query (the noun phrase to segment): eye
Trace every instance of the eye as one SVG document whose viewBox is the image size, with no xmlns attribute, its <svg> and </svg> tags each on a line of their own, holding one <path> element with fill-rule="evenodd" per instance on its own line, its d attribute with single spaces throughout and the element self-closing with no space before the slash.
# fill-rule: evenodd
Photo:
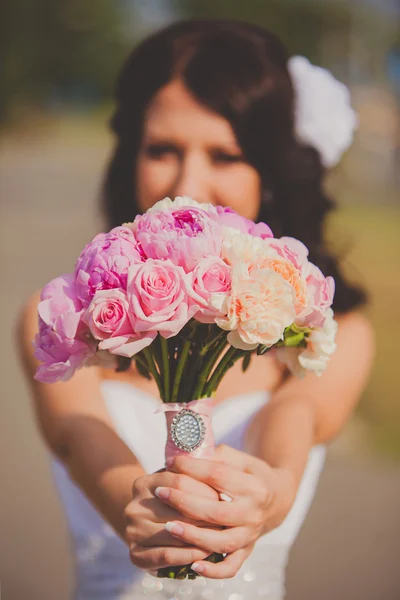
<svg viewBox="0 0 400 600">
<path fill-rule="evenodd" d="M 164 157 L 169 154 L 174 154 L 178 153 L 178 149 L 172 144 L 166 143 L 153 143 L 147 145 L 145 149 L 145 153 L 149 158 L 156 159 L 160 159 Z"/>
<path fill-rule="evenodd" d="M 219 164 L 228 164 L 226 165 L 242 162 L 244 161 L 244 157 L 238 153 L 231 153 L 217 150 L 212 152 L 212 159 L 214 163 Z"/>
</svg>

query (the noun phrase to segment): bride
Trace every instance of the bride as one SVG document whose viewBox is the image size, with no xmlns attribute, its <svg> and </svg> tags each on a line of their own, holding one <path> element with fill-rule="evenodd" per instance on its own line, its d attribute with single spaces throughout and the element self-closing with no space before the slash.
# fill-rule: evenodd
<svg viewBox="0 0 400 600">
<path fill-rule="evenodd" d="M 313 66 L 303 57 L 288 58 L 286 49 L 274 35 L 260 28 L 239 22 L 200 20 L 175 24 L 145 40 L 126 61 L 117 84 L 117 108 L 111 125 L 118 141 L 105 180 L 105 210 L 108 228 L 129 221 L 165 196 L 188 195 L 200 201 L 231 207 L 247 218 L 268 222 L 277 238 L 285 234 L 302 240 L 310 250 L 310 259 L 336 280 L 335 310 L 338 323 L 337 350 L 321 378 L 310 374 L 301 380 L 291 376 L 275 354 L 255 357 L 246 373 L 234 366 L 220 385 L 215 400 L 213 427 L 218 447 L 214 461 L 180 457 L 165 472 L 163 454 L 167 431 L 162 415 L 153 414 L 159 402 L 155 386 L 132 368 L 126 375 L 94 368 L 81 370 L 68 382 L 47 385 L 33 380 L 37 364 L 30 344 L 37 330 L 37 295 L 29 300 L 21 317 L 21 351 L 43 437 L 52 453 L 55 481 L 66 511 L 74 545 L 77 600 L 158 597 L 172 599 L 188 594 L 194 599 L 251 600 L 257 597 L 277 600 L 284 598 L 284 574 L 290 548 L 311 504 L 324 461 L 326 445 L 338 434 L 356 405 L 367 378 L 373 355 L 373 338 L 370 326 L 359 310 L 365 300 L 363 292 L 344 278 L 337 260 L 324 243 L 324 218 L 333 205 L 323 190 L 324 176 L 350 144 L 355 123 L 346 88 L 326 71 Z M 183 582 L 156 578 L 152 574 L 162 566 L 194 563 L 193 568 L 204 576 Z M 204 560 L 213 550 L 228 554 L 218 565 Z"/>
</svg>

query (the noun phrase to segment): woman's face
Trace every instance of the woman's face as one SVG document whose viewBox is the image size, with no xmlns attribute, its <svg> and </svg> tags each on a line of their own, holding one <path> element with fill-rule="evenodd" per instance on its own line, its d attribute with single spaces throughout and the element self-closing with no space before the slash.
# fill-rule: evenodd
<svg viewBox="0 0 400 600">
<path fill-rule="evenodd" d="M 189 196 L 200 202 L 206 202 L 216 205 L 229 206 L 245 217 L 255 219 L 259 211 L 261 183 L 257 170 L 245 161 L 230 123 L 223 117 L 200 104 L 190 93 L 180 80 L 174 80 L 160 89 L 151 102 L 145 114 L 144 129 L 136 167 L 137 196 L 140 210 L 145 211 L 159 200 L 167 196 L 172 198 L 183 195 Z"/>
</svg>

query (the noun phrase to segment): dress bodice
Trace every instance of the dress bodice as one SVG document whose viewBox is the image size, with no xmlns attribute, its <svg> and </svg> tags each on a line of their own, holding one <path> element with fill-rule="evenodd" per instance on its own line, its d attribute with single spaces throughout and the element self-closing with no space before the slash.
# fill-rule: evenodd
<svg viewBox="0 0 400 600">
<path fill-rule="evenodd" d="M 129 558 L 127 547 L 100 515 L 70 478 L 63 465 L 54 458 L 52 463 L 55 482 L 65 510 L 74 548 L 76 571 L 76 600 L 141 600 L 155 594 L 155 598 L 176 599 L 190 594 L 192 600 L 248 600 L 258 597 L 270 600 L 280 600 L 284 595 L 284 574 L 289 550 L 296 537 L 311 504 L 325 459 L 325 446 L 315 446 L 311 451 L 295 501 L 289 514 L 281 525 L 258 540 L 252 554 L 248 557 L 235 577 L 227 580 L 212 580 L 201 577 L 194 580 L 180 582 L 157 579 L 132 565 Z M 102 392 L 107 408 L 118 434 L 135 455 L 147 473 L 152 473 L 164 466 L 164 451 L 167 434 L 165 414 L 154 412 L 159 403 L 158 399 L 128 383 L 112 380 L 102 382 Z M 214 407 L 212 423 L 216 444 L 224 443 L 238 449 L 243 449 L 244 434 L 252 418 L 269 399 L 269 392 L 254 392 L 230 398 Z"/>
</svg>

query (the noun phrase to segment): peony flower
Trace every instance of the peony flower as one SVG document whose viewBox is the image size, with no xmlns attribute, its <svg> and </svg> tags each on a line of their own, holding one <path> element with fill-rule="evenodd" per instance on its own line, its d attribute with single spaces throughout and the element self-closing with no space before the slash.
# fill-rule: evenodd
<svg viewBox="0 0 400 600">
<path fill-rule="evenodd" d="M 325 277 L 319 268 L 312 263 L 307 261 L 307 265 L 304 273 L 308 291 L 308 302 L 303 311 L 298 316 L 296 320 L 296 324 L 302 327 L 308 327 L 312 328 L 319 327 L 323 327 L 327 313 L 333 302 L 335 287 L 335 283 L 333 278 L 329 276 Z"/>
<path fill-rule="evenodd" d="M 287 237 L 283 237 L 279 239 L 274 238 L 266 241 L 272 249 L 276 250 L 279 255 L 292 263 L 296 268 L 301 276 L 301 280 L 306 284 L 307 292 L 307 302 L 302 304 L 302 310 L 297 315 L 295 323 L 299 326 L 312 328 L 317 327 L 322 327 L 324 323 L 326 310 L 332 305 L 335 288 L 335 283 L 332 277 L 325 277 L 319 268 L 308 260 L 308 250 L 304 244 L 293 238 Z"/>
<path fill-rule="evenodd" d="M 225 316 L 215 320 L 218 326 L 229 331 L 228 338 L 229 343 L 234 347 L 249 350 L 256 348 L 260 344 L 271 346 L 283 338 L 285 328 L 292 324 L 296 315 L 294 291 L 291 285 L 280 275 L 270 268 L 253 268 L 250 273 L 246 264 L 238 264 L 232 268 L 232 287 L 231 294 L 225 301 L 222 306 L 212 298 L 211 302 L 217 308 L 224 311 Z"/>
<path fill-rule="evenodd" d="M 134 327 L 137 333 L 145 332 L 149 334 L 159 333 L 166 338 L 174 336 L 180 331 L 198 309 L 194 302 L 190 279 L 182 267 L 175 265 L 169 260 L 159 260 L 149 259 L 144 263 L 130 266 L 128 277 L 128 296 L 129 306 L 135 323 Z"/>
<path fill-rule="evenodd" d="M 94 354 L 95 348 L 91 347 L 89 334 L 82 322 L 82 307 L 76 293 L 75 284 L 73 275 L 64 275 L 53 280 L 44 287 L 38 308 L 39 318 L 39 331 L 34 341 L 35 350 L 34 355 L 42 363 L 38 368 L 35 379 L 47 383 L 52 383 L 61 380 L 68 380 L 74 373 L 76 369 L 81 367 Z"/>
<path fill-rule="evenodd" d="M 193 316 L 199 321 L 203 323 L 213 323 L 217 316 L 222 316 L 221 312 L 214 307 L 210 301 L 212 295 L 215 303 L 217 293 L 220 297 L 221 304 L 231 289 L 231 269 L 220 257 L 209 257 L 201 260 L 192 273 L 192 282 L 193 290 L 196 296 L 196 301 L 201 309 Z"/>
<path fill-rule="evenodd" d="M 157 211 L 137 216 L 132 227 L 136 238 L 147 258 L 163 260 L 169 259 L 175 264 L 184 268 L 186 272 L 193 270 L 199 261 L 208 256 L 220 256 L 222 237 L 222 229 L 218 223 L 216 213 L 207 212 L 197 206 L 180 208 L 165 212 Z"/>
<path fill-rule="evenodd" d="M 121 288 L 126 291 L 128 269 L 130 265 L 142 261 L 143 257 L 132 230 L 128 226 L 114 228 L 110 232 L 98 234 L 82 251 L 76 263 L 75 274 L 77 294 L 84 307 L 88 307 L 97 290 Z"/>
<path fill-rule="evenodd" d="M 147 346 L 152 342 L 156 335 L 138 335 L 134 331 L 129 312 L 129 305 L 126 292 L 116 289 L 98 290 L 95 294 L 85 316 L 86 321 L 94 338 L 101 341 L 98 346 L 99 350 L 108 350 L 110 353 L 131 358 L 135 354 Z"/>
<path fill-rule="evenodd" d="M 312 65 L 304 56 L 294 56 L 287 62 L 292 81 L 296 98 L 295 107 L 295 128 L 298 139 L 302 142 L 315 147 L 319 151 L 323 165 L 329 168 L 338 163 L 344 151 L 350 146 L 358 121 L 356 113 L 351 107 L 350 92 L 344 84 L 335 79 L 331 73 L 325 69 Z"/>
<path fill-rule="evenodd" d="M 222 239 L 221 258 L 228 264 L 232 266 L 243 263 L 248 263 L 255 255 L 260 254 L 274 258 L 279 257 L 278 252 L 270 245 L 269 240 L 264 240 L 259 237 L 255 237 L 247 233 L 243 233 L 235 229 L 224 227 L 222 233 L 223 237 Z"/>
<path fill-rule="evenodd" d="M 254 269 L 272 269 L 277 273 L 292 286 L 295 296 L 295 306 L 296 314 L 301 313 L 307 305 L 308 301 L 308 291 L 306 281 L 301 276 L 298 270 L 293 263 L 280 257 L 275 258 L 261 254 L 257 254 L 248 262 L 248 268 L 250 275 Z"/>
<path fill-rule="evenodd" d="M 293 374 L 300 377 L 304 377 L 307 371 L 311 371 L 319 376 L 324 372 L 332 354 L 336 351 L 336 346 L 335 339 L 338 326 L 334 318 L 332 309 L 327 309 L 324 326 L 320 329 L 318 328 L 312 331 L 307 338 L 307 348 L 295 348 L 283 347 L 275 349 L 276 358 L 285 364 Z"/>
<path fill-rule="evenodd" d="M 250 234 L 250 235 L 264 239 L 273 237 L 272 232 L 268 225 L 262 222 L 256 224 L 251 220 L 240 215 L 230 207 L 215 206 L 219 217 L 219 221 L 222 226 L 238 230 L 243 233 Z"/>
<path fill-rule="evenodd" d="M 214 206 L 210 203 L 202 203 L 195 200 L 188 196 L 179 196 L 172 200 L 171 198 L 167 197 L 161 200 L 154 204 L 151 208 L 146 211 L 146 213 L 166 212 L 170 212 L 174 210 L 178 210 L 184 208 L 191 207 L 200 208 L 204 211 L 213 215 L 217 214 Z"/>
<path fill-rule="evenodd" d="M 268 240 L 269 246 L 273 249 L 283 258 L 289 261 L 302 273 L 304 265 L 306 265 L 308 261 L 307 259 L 309 252 L 307 248 L 303 243 L 296 239 L 288 236 L 284 236 L 280 238 L 272 238 Z"/>
</svg>

